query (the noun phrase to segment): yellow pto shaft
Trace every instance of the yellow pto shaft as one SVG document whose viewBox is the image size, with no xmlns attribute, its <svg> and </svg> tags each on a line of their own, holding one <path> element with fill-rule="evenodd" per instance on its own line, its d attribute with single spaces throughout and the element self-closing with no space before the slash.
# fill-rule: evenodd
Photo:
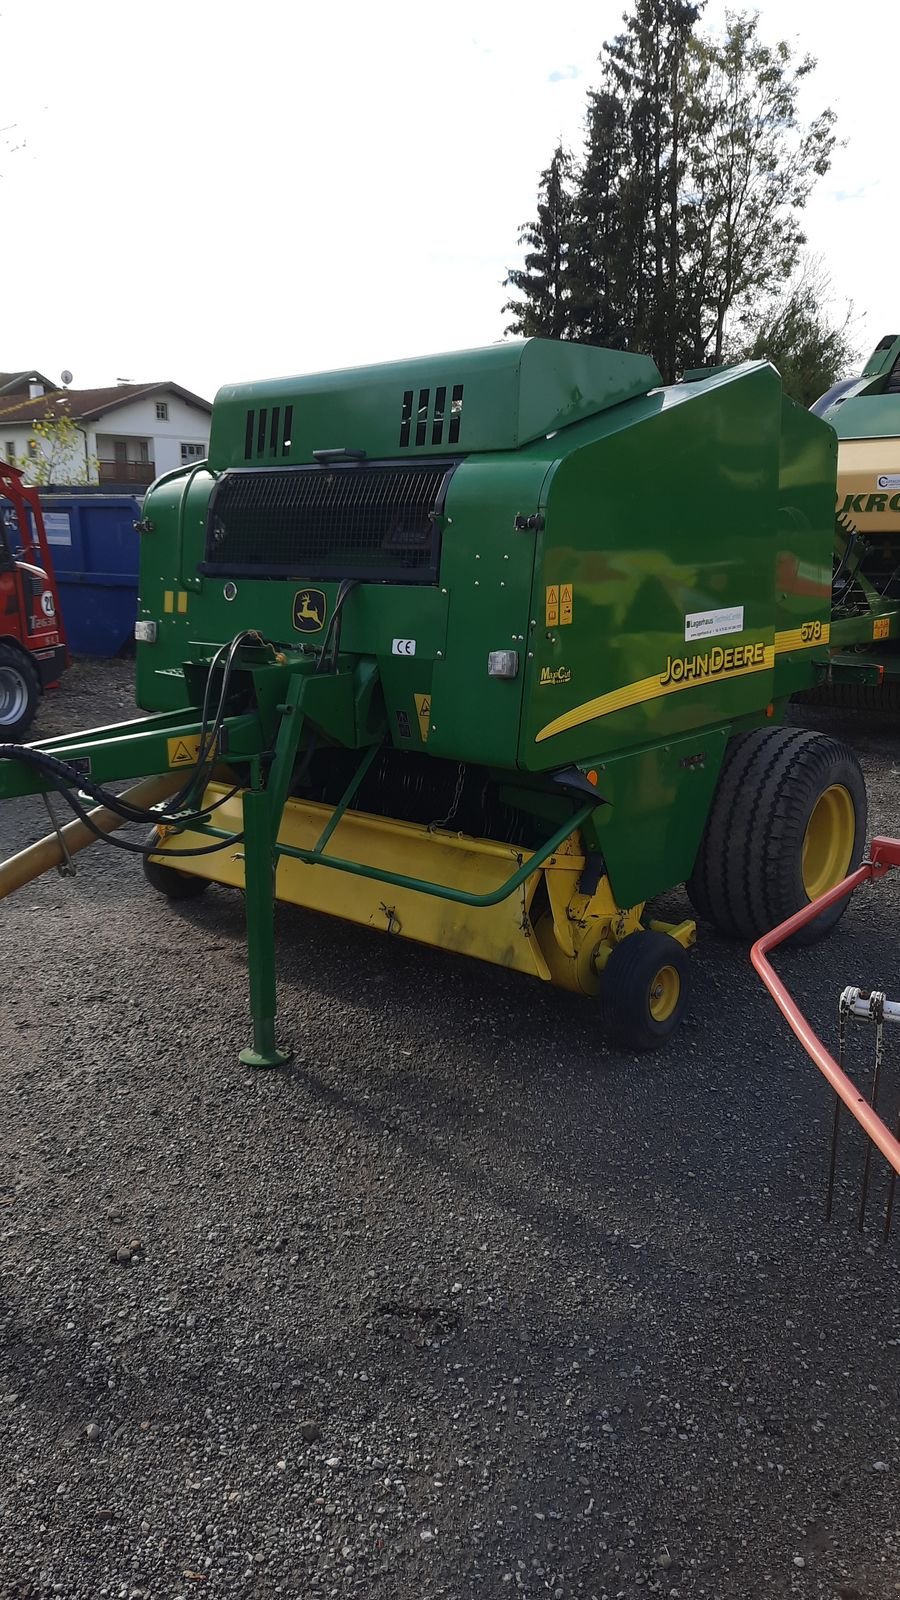
<svg viewBox="0 0 900 1600">
<path fill-rule="evenodd" d="M 61 865 L 67 855 L 71 856 L 96 841 L 96 835 L 77 817 L 56 832 L 50 834 L 0 864 L 0 900 L 54 867 Z M 183 774 L 175 772 L 145 779 L 124 791 L 120 797 L 134 804 L 150 807 L 175 792 L 183 781 Z M 94 826 L 104 833 L 111 833 L 123 825 L 123 818 L 105 807 L 97 807 L 88 813 Z"/>
</svg>

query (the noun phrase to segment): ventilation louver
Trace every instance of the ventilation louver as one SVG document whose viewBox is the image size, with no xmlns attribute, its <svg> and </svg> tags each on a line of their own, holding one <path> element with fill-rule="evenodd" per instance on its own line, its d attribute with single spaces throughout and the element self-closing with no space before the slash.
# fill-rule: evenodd
<svg viewBox="0 0 900 1600">
<path fill-rule="evenodd" d="M 463 406 L 464 386 L 458 383 L 451 389 L 449 409 L 447 403 L 448 389 L 446 385 L 435 387 L 432 407 L 432 389 L 405 390 L 402 398 L 399 448 L 408 448 L 411 444 L 437 446 L 447 443 L 452 445 L 459 442 Z M 446 442 L 444 438 L 445 423 L 447 431 Z"/>
<path fill-rule="evenodd" d="M 245 424 L 244 459 L 250 460 L 288 455 L 290 451 L 293 420 L 293 406 L 275 406 L 271 408 L 247 409 Z"/>
</svg>

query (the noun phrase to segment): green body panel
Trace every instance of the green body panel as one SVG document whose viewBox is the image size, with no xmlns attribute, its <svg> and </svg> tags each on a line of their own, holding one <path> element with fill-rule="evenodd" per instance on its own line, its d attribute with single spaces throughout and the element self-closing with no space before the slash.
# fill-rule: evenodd
<svg viewBox="0 0 900 1600">
<path fill-rule="evenodd" d="M 547 464 L 530 449 L 511 456 L 497 454 L 468 459 L 453 477 L 447 503 L 448 524 L 443 543 L 440 585 L 448 589 L 449 609 L 446 650 L 434 667 L 428 749 L 431 754 L 513 768 L 517 765 L 522 702 L 527 676 L 521 669 L 531 635 L 534 534 L 515 530 L 516 514 L 537 514 Z M 487 677 L 488 652 L 515 648 L 520 658 L 520 673 L 512 681 Z"/>
<path fill-rule="evenodd" d="M 756 713 L 771 700 L 781 392 L 773 369 L 760 365 L 741 374 L 731 372 L 635 401 L 571 431 L 566 455 L 556 460 L 545 484 L 545 526 L 537 541 L 532 615 L 536 620 L 533 658 L 529 659 L 520 758 L 522 766 L 544 769 L 574 761 L 594 762 L 614 753 Z M 572 622 L 547 626 L 547 588 L 573 584 Z M 738 648 L 755 671 L 733 675 L 713 652 Z M 689 618 L 711 613 L 710 632 L 691 639 Z M 675 684 L 685 662 L 701 664 Z M 575 719 L 568 729 L 549 731 L 568 717 Z M 743 612 L 729 624 L 723 612 Z"/>
<path fill-rule="evenodd" d="M 840 439 L 886 438 L 896 436 L 900 431 L 900 335 L 888 335 L 880 340 L 859 377 L 851 383 L 838 385 L 818 402 L 814 410 L 833 427 Z"/>
<path fill-rule="evenodd" d="M 596 847 L 602 852 L 617 903 L 625 907 L 651 898 L 688 877 L 694 865 L 732 725 L 731 724 L 600 763 L 597 786 L 609 803 L 595 811 L 588 827 L 595 835 Z"/>
<path fill-rule="evenodd" d="M 309 463 L 315 450 L 342 448 L 364 449 L 370 459 L 460 454 L 512 449 L 655 386 L 662 380 L 651 358 L 534 338 L 372 367 L 225 387 L 216 395 L 208 454 L 213 467 Z M 407 393 L 413 396 L 409 438 L 401 445 Z M 284 436 L 284 417 L 290 407 L 290 438 Z M 451 437 L 454 414 L 458 424 L 458 438 Z M 444 390 L 442 407 L 436 412 L 438 391 Z M 462 390 L 454 410 L 453 389 Z M 279 411 L 273 431 L 271 413 Z M 248 433 L 248 412 L 254 418 Z"/>
<path fill-rule="evenodd" d="M 831 616 L 834 509 L 833 490 L 837 461 L 837 443 L 830 429 L 822 427 L 817 418 L 785 396 L 782 411 L 775 586 L 775 672 L 773 697 L 777 702 L 809 686 L 811 672 L 815 671 L 815 647 L 826 638 Z"/>
<path fill-rule="evenodd" d="M 883 337 L 869 358 L 863 370 L 862 378 L 869 379 L 880 377 L 887 378 L 900 359 L 900 335 L 895 334 Z"/>
<path fill-rule="evenodd" d="M 877 438 L 895 438 L 900 432 L 900 393 L 890 394 L 874 394 L 850 395 L 830 412 L 827 419 L 840 439 Z"/>
</svg>

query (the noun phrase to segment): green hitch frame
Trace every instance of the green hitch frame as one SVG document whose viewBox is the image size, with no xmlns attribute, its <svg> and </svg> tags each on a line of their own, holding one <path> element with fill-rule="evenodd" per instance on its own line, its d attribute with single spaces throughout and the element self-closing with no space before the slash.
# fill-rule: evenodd
<svg viewBox="0 0 900 1600">
<path fill-rule="evenodd" d="M 280 1067 L 289 1061 L 291 1053 L 277 1042 L 275 1030 L 277 1002 L 275 930 L 275 879 L 278 857 L 284 856 L 461 904 L 474 909 L 496 905 L 513 893 L 561 847 L 565 840 L 585 823 L 601 801 L 599 796 L 578 808 L 535 853 L 519 863 L 513 874 L 494 891 L 481 895 L 397 873 L 389 872 L 324 853 L 382 745 L 381 739 L 367 746 L 353 775 L 313 849 L 307 851 L 278 843 L 278 834 L 304 723 L 303 703 L 307 693 L 315 691 L 316 679 L 304 675 L 290 683 L 266 788 L 257 765 L 254 770 L 254 787 L 244 792 L 243 805 L 246 906 L 253 1043 L 239 1053 L 242 1064 L 256 1068 Z M 207 823 L 196 830 L 214 837 L 230 837 Z"/>
</svg>

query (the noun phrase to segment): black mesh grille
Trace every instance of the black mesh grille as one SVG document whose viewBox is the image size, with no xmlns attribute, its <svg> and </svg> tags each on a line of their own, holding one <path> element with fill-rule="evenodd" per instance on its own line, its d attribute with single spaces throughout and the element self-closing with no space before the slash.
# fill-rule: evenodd
<svg viewBox="0 0 900 1600">
<path fill-rule="evenodd" d="M 331 578 L 353 577 L 396 582 L 434 582 L 437 578 L 440 547 L 439 517 L 449 479 L 457 463 L 412 462 L 408 466 L 382 465 L 239 469 L 226 471 L 220 477 L 211 498 L 207 521 L 206 558 L 200 570 L 213 574 Z"/>
</svg>

